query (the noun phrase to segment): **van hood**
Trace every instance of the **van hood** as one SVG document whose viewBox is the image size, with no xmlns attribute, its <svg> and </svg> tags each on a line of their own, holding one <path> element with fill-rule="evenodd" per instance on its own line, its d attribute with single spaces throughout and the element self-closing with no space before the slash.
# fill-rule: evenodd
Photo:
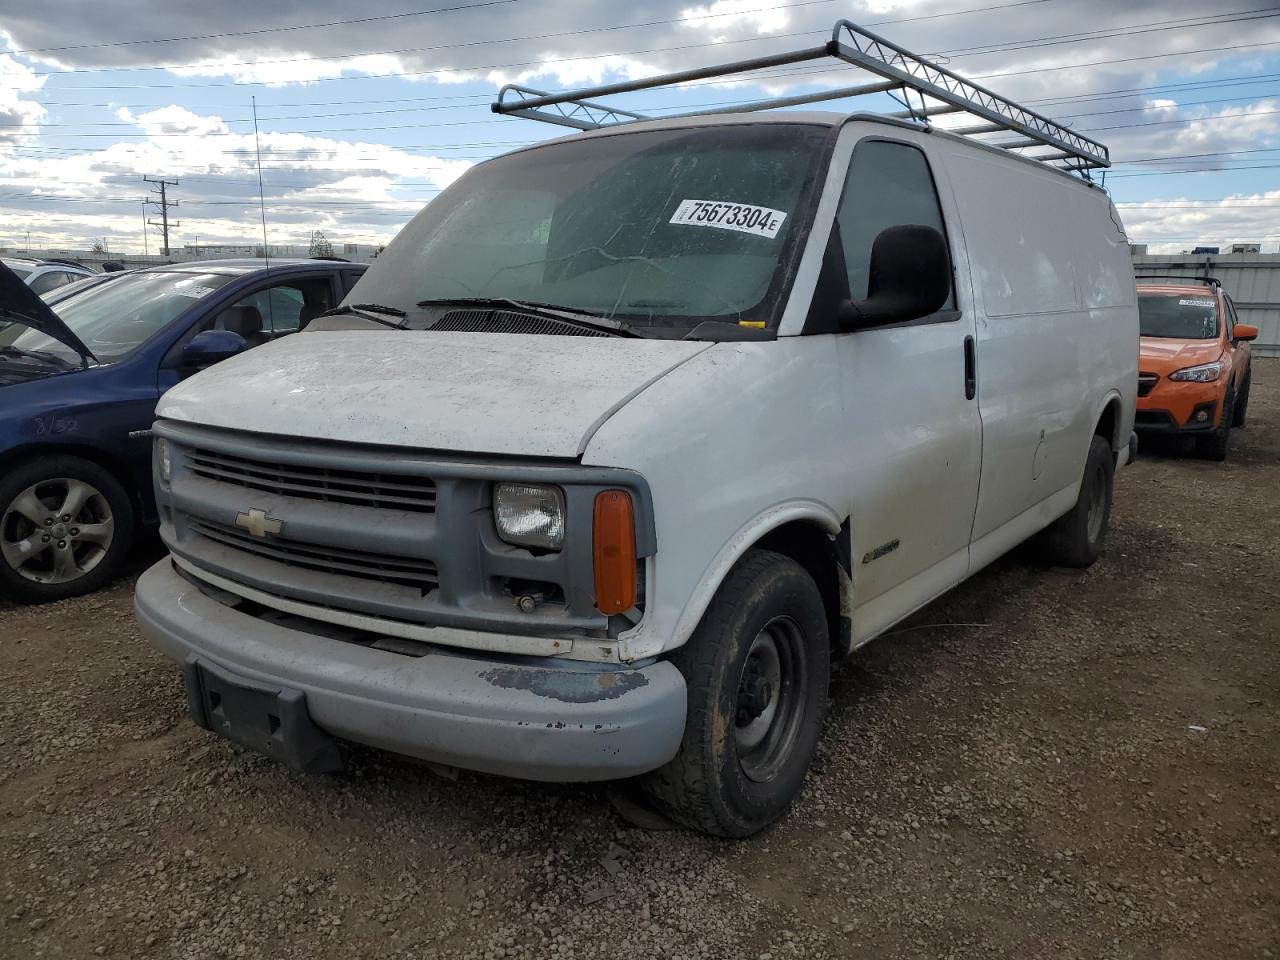
<svg viewBox="0 0 1280 960">
<path fill-rule="evenodd" d="M 0 262 L 0 322 L 16 322 L 24 324 L 60 341 L 73 349 L 86 361 L 96 359 L 81 340 L 49 306 L 8 267 Z"/>
<path fill-rule="evenodd" d="M 1140 366 L 1142 370 L 1164 375 L 1186 367 L 1216 361 L 1221 355 L 1223 350 L 1221 342 L 1217 338 L 1184 340 L 1170 338 L 1140 337 Z"/>
<path fill-rule="evenodd" d="M 359 331 L 308 332 L 270 343 L 197 374 L 165 393 L 157 408 L 158 416 L 207 426 L 278 435 L 444 451 L 555 458 L 577 458 L 599 425 L 647 386 L 713 344 L 707 342 L 420 331 Z"/>
</svg>

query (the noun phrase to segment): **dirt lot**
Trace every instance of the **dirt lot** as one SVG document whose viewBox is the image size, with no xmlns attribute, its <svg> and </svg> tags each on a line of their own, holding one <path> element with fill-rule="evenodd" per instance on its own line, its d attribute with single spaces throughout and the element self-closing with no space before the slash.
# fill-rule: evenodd
<svg viewBox="0 0 1280 960">
<path fill-rule="evenodd" d="M 185 720 L 177 671 L 140 640 L 130 613 L 131 586 L 41 609 L 0 608 L 0 957 L 216 958 L 549 957 L 913 957 L 1191 958 L 1280 957 L 1280 360 L 1258 363 L 1249 420 L 1225 466 L 1151 453 L 1121 475 L 1107 556 L 1087 573 L 1045 569 L 1011 555 L 857 656 L 837 675 L 821 757 L 794 812 L 769 833 L 741 844 L 628 827 L 612 810 L 602 788 L 534 785 L 466 774 L 454 782 L 394 758 L 362 752 L 350 777 L 295 776 L 195 729 Z"/>
</svg>

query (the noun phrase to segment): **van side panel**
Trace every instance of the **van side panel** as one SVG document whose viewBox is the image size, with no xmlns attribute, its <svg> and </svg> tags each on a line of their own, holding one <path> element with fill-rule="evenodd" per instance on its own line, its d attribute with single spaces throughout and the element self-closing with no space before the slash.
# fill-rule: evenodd
<svg viewBox="0 0 1280 960">
<path fill-rule="evenodd" d="M 1128 438 L 1136 389 L 1138 331 L 1135 293 L 1126 240 L 1104 192 L 1054 172 L 1031 164 L 949 144 L 948 174 L 962 218 L 972 271 L 977 314 L 978 397 L 983 427 L 983 467 L 972 540 L 978 541 L 1007 523 L 1023 537 L 1052 521 L 1073 504 L 1097 417 L 1108 395 L 1121 397 L 1123 438 Z"/>
</svg>

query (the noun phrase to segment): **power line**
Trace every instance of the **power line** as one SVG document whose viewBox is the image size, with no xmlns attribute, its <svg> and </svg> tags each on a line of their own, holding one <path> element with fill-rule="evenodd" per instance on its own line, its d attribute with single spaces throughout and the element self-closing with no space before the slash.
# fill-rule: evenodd
<svg viewBox="0 0 1280 960">
<path fill-rule="evenodd" d="M 259 117 L 261 121 L 290 122 L 299 120 L 414 113 L 439 110 L 475 109 L 472 105 L 439 105 L 413 108 L 395 108 L 367 111 L 344 111 L 332 113 L 271 117 Z M 37 127 L 42 129 L 66 127 L 136 127 L 140 124 L 136 121 L 127 121 L 23 123 L 0 124 L 0 126 Z M 680 111 L 735 104 L 742 100 L 721 100 L 706 102 L 648 106 L 638 105 L 632 109 L 642 112 L 649 111 L 660 117 L 662 111 Z M 1179 102 L 1172 105 L 1180 108 L 1255 99 L 1273 95 L 1273 90 L 1265 93 L 1198 101 Z M 1058 119 L 1071 119 L 1080 117 L 1131 112 L 1157 108 L 1148 103 L 1132 107 L 1065 115 Z M 431 124 L 432 128 L 440 127 L 489 124 L 506 121 L 490 117 L 483 120 L 439 122 Z M 1097 97 L 1062 98 L 1052 105 L 1064 106 L 1071 102 L 1090 100 Z M 221 123 L 250 123 L 253 118 L 236 118 L 217 117 Z M 1039 101 L 1025 101 L 1030 106 Z M 380 129 L 376 128 L 350 128 L 355 129 Z M 423 125 L 409 125 L 415 128 Z M 232 130 L 227 134 L 236 135 Z"/>
<path fill-rule="evenodd" d="M 1246 86 L 1280 79 L 1280 73 L 1247 75 L 1115 89 L 1082 94 L 1026 100 L 1027 105 L 1051 105 L 1060 101 L 1073 102 L 1097 99 L 1114 99 L 1154 92 L 1196 88 L 1213 88 L 1221 86 Z M 294 101 L 265 104 L 268 109 L 293 107 L 350 106 L 393 103 L 436 104 L 440 101 L 450 101 L 436 106 L 401 108 L 404 112 L 417 112 L 421 110 L 470 109 L 479 104 L 487 105 L 492 99 L 492 93 L 391 98 L 357 99 L 348 98 L 328 101 Z M 121 104 L 116 102 L 52 101 L 38 101 L 41 106 L 66 106 L 152 110 L 171 105 L 163 102 Z M 233 103 L 216 103 L 203 105 L 208 109 L 241 108 L 243 103 L 237 101 Z M 282 116 L 268 119 L 296 119 L 300 117 Z M 359 111 L 363 113 L 379 113 L 396 111 Z M 690 87 L 705 85 L 690 83 Z"/>
<path fill-rule="evenodd" d="M 685 17 L 630 24 L 616 24 L 547 34 L 469 41 L 420 47 L 387 49 L 338 54 L 220 62 L 202 61 L 175 64 L 126 66 L 85 67 L 33 72 L 40 77 L 115 72 L 171 71 L 180 69 L 272 66 L 301 63 L 334 63 L 367 57 L 393 56 L 507 43 L 586 35 L 594 33 L 643 28 L 685 22 Z M 928 56 L 975 56 L 1091 41 L 1176 29 L 1194 29 L 1199 27 L 1231 24 L 1280 16 L 1280 11 L 1265 7 L 1200 16 L 1167 19 L 1080 34 L 1067 34 L 1008 41 L 998 44 L 967 48 L 957 48 L 931 52 Z M 815 31 L 808 29 L 786 33 L 627 51 L 614 51 L 564 59 L 569 61 L 614 56 L 632 56 L 812 36 Z M 462 72 L 532 66 L 544 61 L 525 61 L 513 63 L 472 66 L 449 66 L 425 73 Z M 712 17 L 768 12 L 830 1 L 826 0 L 801 0 L 795 3 L 708 15 Z"/>
<path fill-rule="evenodd" d="M 18 49 L 8 52 L 21 54 L 102 48 L 109 47 L 229 38 L 361 24 L 392 19 L 398 19 L 491 6 L 500 3 L 511 3 L 517 0 L 496 0 L 494 2 L 407 12 L 398 14 L 270 28 L 195 36 L 106 42 L 57 47 Z M 870 21 L 864 26 L 874 26 L 933 20 L 976 13 L 1042 4 L 1053 0 L 1016 0 L 1013 2 L 904 18 Z M 836 1 L 834 0 L 803 0 L 797 3 L 777 5 L 763 10 L 774 10 Z M 730 16 L 759 11 L 735 11 L 727 14 L 708 14 L 698 19 L 722 16 Z M 574 34 L 569 32 L 523 39 L 541 39 Z M 679 20 L 657 21 L 647 25 L 683 22 L 683 18 Z M 627 25 L 621 25 L 616 29 L 625 29 Z"/>
<path fill-rule="evenodd" d="M 9 52 L 20 54 L 63 52 L 73 50 L 217 39 L 248 36 L 378 22 L 490 7 L 515 3 L 519 0 L 483 0 L 476 3 L 360 18 L 242 31 L 165 38 L 116 41 L 54 47 L 16 49 Z"/>
</svg>

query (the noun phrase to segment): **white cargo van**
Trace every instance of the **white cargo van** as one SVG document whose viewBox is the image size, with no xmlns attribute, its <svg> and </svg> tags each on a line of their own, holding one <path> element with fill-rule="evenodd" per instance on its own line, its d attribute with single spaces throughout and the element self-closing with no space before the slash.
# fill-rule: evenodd
<svg viewBox="0 0 1280 960">
<path fill-rule="evenodd" d="M 136 606 L 145 633 L 183 668 L 195 722 L 303 770 L 335 769 L 342 739 L 463 768 L 544 780 L 635 778 L 670 817 L 715 835 L 746 836 L 778 818 L 799 790 L 822 727 L 830 665 L 1034 534 L 1060 563 L 1083 566 L 1096 559 L 1106 534 L 1115 469 L 1131 459 L 1139 326 L 1127 242 L 1115 209 L 1089 173 L 1108 164 L 1106 148 L 845 22 L 828 44 L 793 54 L 558 96 L 507 87 L 494 109 L 582 127 L 586 131 L 476 165 L 402 230 L 338 310 L 296 335 L 201 372 L 164 395 L 155 427 L 156 489 L 169 556 L 140 578 Z M 877 83 L 714 114 L 647 120 L 585 98 L 832 57 L 879 75 Z M 900 116 L 758 110 L 886 90 L 908 105 Z"/>
</svg>

